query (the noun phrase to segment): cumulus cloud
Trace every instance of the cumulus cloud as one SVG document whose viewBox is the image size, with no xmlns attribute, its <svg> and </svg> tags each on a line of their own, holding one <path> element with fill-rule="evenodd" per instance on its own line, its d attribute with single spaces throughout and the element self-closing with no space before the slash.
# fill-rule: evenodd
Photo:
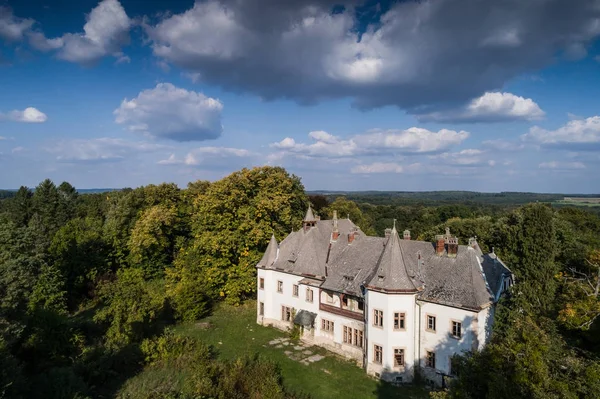
<svg viewBox="0 0 600 399">
<path fill-rule="evenodd" d="M 471 167 L 494 166 L 496 164 L 495 160 L 489 158 L 489 154 L 483 150 L 475 149 L 466 149 L 456 152 L 447 152 L 430 158 L 439 160 L 444 165 L 456 167 Z"/>
<path fill-rule="evenodd" d="M 582 48 L 600 35 L 599 8 L 595 0 L 581 0 L 575 8 L 569 0 L 493 3 L 475 0 L 401 1 L 379 7 L 378 12 L 366 19 L 349 0 L 332 12 L 335 2 L 327 0 L 307 0 L 288 2 L 261 0 L 250 2 L 231 0 L 196 1 L 193 7 L 181 13 L 165 16 L 155 24 L 144 24 L 155 56 L 190 73 L 199 73 L 204 82 L 233 90 L 250 92 L 267 99 L 290 98 L 304 104 L 334 97 L 352 97 L 357 105 L 364 108 L 395 105 L 417 114 L 429 114 L 442 104 L 461 104 L 499 87 L 514 77 L 552 62 L 557 53 L 563 52 L 583 54 Z M 504 93 L 492 93 L 480 99 L 463 119 L 534 119 L 544 115 L 535 103 Z"/>
<path fill-rule="evenodd" d="M 546 113 L 531 99 L 504 92 L 487 92 L 482 96 L 473 100 L 463 108 L 432 112 L 432 113 L 417 115 L 417 118 L 422 121 L 447 122 L 497 122 L 515 120 L 525 120 L 529 121 L 542 119 Z"/>
<path fill-rule="evenodd" d="M 567 150 L 586 151 L 596 151 L 600 150 L 600 116 L 594 116 L 585 119 L 571 120 L 565 125 L 555 130 L 547 130 L 538 126 L 531 127 L 529 132 L 521 136 L 523 141 L 538 145 L 542 147 Z"/>
<path fill-rule="evenodd" d="M 178 88 L 169 83 L 159 83 L 155 88 L 142 91 L 137 97 L 130 100 L 124 99 L 119 108 L 114 111 L 117 123 L 127 125 L 130 130 L 143 132 L 156 137 L 169 139 L 177 141 L 198 141 L 214 139 L 221 135 L 223 128 L 221 124 L 221 112 L 224 106 L 219 100 L 208 97 L 201 93 Z"/>
<path fill-rule="evenodd" d="M 404 170 L 403 166 L 397 163 L 391 162 L 387 163 L 381 162 L 377 162 L 370 164 L 363 164 L 355 166 L 351 169 L 351 173 L 362 174 L 387 173 L 402 173 Z"/>
<path fill-rule="evenodd" d="M 201 147 L 189 151 L 183 159 L 178 159 L 175 154 L 171 154 L 168 159 L 159 161 L 158 164 L 165 165 L 184 165 L 193 166 L 202 165 L 212 161 L 218 158 L 230 158 L 234 157 L 241 158 L 249 157 L 255 154 L 246 149 L 242 149 L 225 147 Z"/>
<path fill-rule="evenodd" d="M 16 122 L 31 123 L 44 123 L 47 119 L 47 115 L 37 109 L 33 107 L 29 107 L 23 110 L 14 110 L 9 112 L 5 114 L 0 113 L 0 120 L 7 120 Z"/>
<path fill-rule="evenodd" d="M 105 163 L 121 161 L 141 153 L 146 153 L 168 148 L 168 147 L 154 143 L 140 141 L 140 142 L 127 141 L 122 139 L 104 137 L 106 138 L 86 139 L 81 139 L 62 141 L 47 149 L 47 151 L 56 155 L 56 160 L 60 162 L 77 163 Z"/>
<path fill-rule="evenodd" d="M 464 131 L 457 132 L 452 130 L 444 129 L 437 132 L 433 132 L 426 129 L 412 127 L 405 130 L 390 129 L 390 130 L 373 129 L 361 134 L 346 139 L 321 131 L 310 132 L 309 136 L 314 142 L 310 144 L 298 143 L 292 138 L 288 137 L 276 143 L 271 144 L 272 147 L 289 153 L 312 157 L 349 157 L 359 155 L 373 155 L 389 153 L 420 154 L 426 154 L 443 152 L 465 140 L 470 134 Z"/>
<path fill-rule="evenodd" d="M 83 32 L 77 33 L 67 33 L 60 37 L 49 39 L 41 32 L 33 31 L 29 33 L 29 42 L 31 46 L 40 51 L 58 50 L 57 57 L 67 61 L 88 65 L 94 64 L 104 57 L 109 55 L 122 59 L 121 48 L 129 43 L 129 33 L 132 23 L 118 0 L 102 0 L 86 17 L 86 22 L 83 28 Z"/>
<path fill-rule="evenodd" d="M 539 169 L 565 170 L 571 170 L 586 169 L 585 165 L 581 162 L 564 162 L 552 161 L 550 162 L 544 162 L 539 164 Z"/>
<path fill-rule="evenodd" d="M 23 40 L 25 33 L 29 31 L 35 22 L 33 19 L 27 19 L 16 17 L 10 8 L 4 6 L 0 6 L 0 38 L 7 42 L 15 42 Z"/>
</svg>

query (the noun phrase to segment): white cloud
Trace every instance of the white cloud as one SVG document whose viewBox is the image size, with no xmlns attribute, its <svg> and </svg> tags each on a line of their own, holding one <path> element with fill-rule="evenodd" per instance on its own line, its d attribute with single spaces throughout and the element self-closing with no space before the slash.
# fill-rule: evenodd
<svg viewBox="0 0 600 399">
<path fill-rule="evenodd" d="M 565 125 L 555 130 L 547 130 L 537 126 L 530 128 L 529 132 L 521 136 L 523 141 L 539 145 L 543 147 L 567 150 L 592 151 L 600 150 L 600 116 L 595 116 L 584 119 L 572 120 Z"/>
<path fill-rule="evenodd" d="M 587 167 L 581 162 L 564 162 L 552 161 L 550 162 L 543 162 L 538 165 L 540 169 L 565 170 L 573 170 L 584 169 Z"/>
<path fill-rule="evenodd" d="M 37 109 L 33 107 L 29 107 L 21 111 L 17 110 L 10 111 L 6 114 L 0 114 L 0 120 L 7 120 L 16 122 L 33 123 L 44 123 L 47 119 L 47 115 Z"/>
<path fill-rule="evenodd" d="M 458 152 L 449 152 L 430 157 L 436 159 L 449 166 L 462 167 L 472 167 L 495 166 L 496 162 L 492 159 L 489 159 L 489 155 L 487 152 L 477 149 L 465 149 Z"/>
<path fill-rule="evenodd" d="M 362 174 L 387 173 L 402 173 L 404 170 L 403 166 L 397 163 L 389 162 L 391 163 L 378 162 L 370 164 L 363 164 L 355 166 L 351 169 L 351 173 Z"/>
<path fill-rule="evenodd" d="M 531 99 L 504 92 L 486 92 L 484 95 L 471 101 L 464 109 L 456 109 L 440 111 L 425 114 L 417 115 L 418 120 L 441 122 L 496 122 L 514 120 L 525 120 L 529 121 L 542 119 L 546 113 Z"/>
<path fill-rule="evenodd" d="M 349 157 L 357 155 L 373 155 L 389 153 L 423 154 L 443 152 L 454 146 L 459 144 L 469 136 L 468 132 L 443 129 L 438 132 L 434 132 L 421 128 L 414 127 L 404 130 L 392 129 L 388 130 L 374 129 L 347 139 L 343 139 L 323 131 L 317 131 L 309 133 L 309 137 L 315 142 L 310 144 L 298 143 L 292 138 L 288 137 L 276 143 L 270 145 L 275 148 L 289 153 L 313 157 Z"/>
<path fill-rule="evenodd" d="M 187 153 L 183 159 L 178 159 L 175 154 L 170 154 L 169 158 L 158 162 L 158 164 L 165 165 L 183 165 L 194 166 L 204 164 L 218 158 L 229 158 L 236 157 L 241 158 L 253 156 L 255 154 L 248 150 L 235 148 L 223 147 L 201 147 L 192 150 Z"/>
<path fill-rule="evenodd" d="M 18 146 L 16 147 L 11 150 L 11 153 L 18 153 L 22 152 L 26 150 L 25 148 L 21 146 Z"/>
<path fill-rule="evenodd" d="M 67 33 L 60 37 L 49 39 L 41 32 L 30 32 L 29 37 L 29 42 L 31 46 L 40 51 L 58 50 L 57 57 L 64 60 L 85 65 L 91 65 L 108 55 L 116 57 L 120 60 L 125 60 L 121 48 L 129 43 L 129 33 L 132 23 L 118 0 L 102 0 L 86 17 L 86 22 L 81 33 Z"/>
<path fill-rule="evenodd" d="M 124 99 L 119 108 L 114 111 L 117 123 L 127 125 L 130 130 L 143 132 L 153 136 L 178 141 L 198 141 L 214 139 L 220 136 L 223 129 L 221 123 L 221 112 L 224 106 L 219 100 L 207 97 L 201 93 L 178 88 L 169 83 L 159 83 L 155 88 L 142 91 L 137 97 L 130 100 Z"/>
<path fill-rule="evenodd" d="M 61 162 L 84 163 L 96 163 L 121 161 L 134 156 L 140 153 L 146 153 L 168 148 L 166 146 L 148 142 L 136 142 L 115 138 L 106 138 L 66 140 L 60 142 L 46 149 L 51 153 L 56 154 L 56 160 Z"/>
<path fill-rule="evenodd" d="M 33 19 L 25 19 L 14 16 L 11 9 L 4 6 L 0 6 L 0 38 L 1 38 L 8 42 L 19 41 L 23 39 L 25 33 L 30 30 L 35 22 Z"/>
<path fill-rule="evenodd" d="M 342 12 L 331 14 L 333 2 L 325 0 L 271 1 L 208 0 L 195 2 L 193 7 L 182 13 L 164 16 L 156 25 L 144 24 L 155 56 L 188 72 L 201 74 L 203 83 L 220 85 L 228 89 L 251 92 L 265 98 L 290 98 L 301 103 L 313 102 L 334 97 L 351 97 L 358 106 L 367 108 L 394 104 L 415 113 L 423 114 L 421 106 L 427 106 L 429 114 L 443 104 L 461 104 L 499 87 L 521 74 L 551 63 L 559 51 L 584 56 L 583 48 L 600 34 L 597 0 L 581 0 L 575 8 L 569 0 L 518 2 L 506 7 L 476 0 L 401 1 L 380 8 L 367 26 L 358 18 L 353 2 L 346 2 Z M 492 93 L 468 110 L 463 119 L 536 119 L 544 115 L 534 102 L 506 93 Z"/>
</svg>

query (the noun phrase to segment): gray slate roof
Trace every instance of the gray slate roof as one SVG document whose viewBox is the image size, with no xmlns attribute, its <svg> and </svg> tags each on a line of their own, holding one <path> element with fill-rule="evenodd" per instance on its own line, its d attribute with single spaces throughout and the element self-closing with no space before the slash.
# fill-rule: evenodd
<svg viewBox="0 0 600 399">
<path fill-rule="evenodd" d="M 262 258 L 259 262 L 257 266 L 262 267 L 268 267 L 272 265 L 275 261 L 277 257 L 278 249 L 278 245 L 276 240 L 274 234 L 273 234 Z"/>
<path fill-rule="evenodd" d="M 403 252 L 400 246 L 400 240 L 394 225 L 390 236 L 385 245 L 377 266 L 376 271 L 368 282 L 368 287 L 387 292 L 410 292 L 415 293 L 422 289 L 422 282 L 416 280 L 417 276 L 413 273 L 409 276 L 405 261 Z"/>
<path fill-rule="evenodd" d="M 455 258 L 436 255 L 434 243 L 400 239 L 395 229 L 389 238 L 365 236 L 349 219 L 341 219 L 337 221 L 339 236 L 337 240 L 332 240 L 333 220 L 315 220 L 315 226 L 290 233 L 279 245 L 279 251 L 273 236 L 263 257 L 256 267 L 279 270 L 311 278 L 311 285 L 316 286 L 320 280 L 320 288 L 362 297 L 361 285 L 369 289 L 392 293 L 416 293 L 420 299 L 437 303 L 476 310 L 485 307 L 494 301 L 494 294 L 500 286 L 503 274 L 511 272 L 499 259 L 483 254 L 475 243 L 475 248 L 460 244 Z M 356 231 L 354 240 L 349 244 L 348 234 Z"/>
<path fill-rule="evenodd" d="M 482 255 L 482 267 L 486 276 L 488 284 L 493 294 L 497 295 L 498 292 L 502 285 L 504 277 L 507 275 L 512 275 L 512 271 L 493 253 L 490 254 Z"/>
</svg>

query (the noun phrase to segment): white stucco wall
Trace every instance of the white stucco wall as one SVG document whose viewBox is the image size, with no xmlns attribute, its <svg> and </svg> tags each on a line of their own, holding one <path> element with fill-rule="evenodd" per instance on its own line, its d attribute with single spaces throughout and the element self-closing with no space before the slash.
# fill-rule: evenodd
<svg viewBox="0 0 600 399">
<path fill-rule="evenodd" d="M 420 352 L 419 356 L 422 373 L 427 377 L 439 383 L 440 375 L 436 372 L 441 372 L 447 375 L 450 373 L 450 361 L 453 355 L 465 351 L 471 351 L 479 348 L 479 339 L 482 330 L 478 319 L 479 314 L 471 311 L 427 302 L 421 302 L 420 331 Z M 452 321 L 458 321 L 462 323 L 462 335 L 460 339 L 452 337 Z M 426 357 L 427 351 L 435 352 L 436 366 L 434 370 L 426 366 Z M 436 331 L 432 332 L 427 329 L 427 315 L 431 315 L 436 317 Z"/>
<path fill-rule="evenodd" d="M 297 312 L 300 310 L 306 310 L 314 313 L 318 313 L 318 303 L 319 289 L 314 287 L 309 287 L 298 284 L 303 277 L 277 271 L 270 270 L 258 269 L 257 276 L 257 288 L 258 293 L 257 298 L 257 322 L 264 324 L 272 324 L 280 328 L 286 329 L 290 324 L 281 320 L 281 312 L 282 306 L 287 306 L 292 308 Z M 313 290 L 313 303 L 306 301 L 306 289 L 309 288 Z M 260 302 L 264 302 L 264 317 L 259 317 L 258 307 L 260 306 Z M 283 293 L 277 292 L 277 281 L 283 281 Z M 293 296 L 293 284 L 299 285 L 298 296 Z M 264 285 L 264 289 L 260 289 L 258 285 L 261 277 L 265 279 Z"/>
<path fill-rule="evenodd" d="M 489 340 L 493 321 L 494 311 L 492 307 L 475 312 L 428 302 L 418 301 L 418 306 L 415 294 L 384 294 L 373 291 L 366 291 L 365 306 L 367 320 L 366 327 L 362 321 L 319 310 L 319 295 L 322 303 L 339 308 L 341 299 L 338 294 L 333 294 L 333 302 L 327 301 L 325 292 L 313 286 L 313 303 L 306 301 L 306 286 L 297 284 L 303 277 L 272 270 L 257 269 L 257 323 L 265 325 L 271 325 L 286 331 L 292 324 L 281 320 L 281 305 L 289 306 L 296 311 L 306 310 L 317 314 L 313 329 L 305 329 L 302 339 L 357 361 L 360 366 L 363 360 L 363 350 L 358 347 L 343 343 L 343 327 L 346 326 L 363 331 L 367 362 L 367 373 L 392 381 L 397 381 L 396 377 L 401 377 L 403 382 L 410 382 L 414 376 L 414 366 L 419 365 L 423 376 L 441 385 L 441 374 L 450 374 L 450 359 L 456 353 L 481 349 Z M 404 348 L 405 367 L 394 366 L 394 348 Z M 405 330 L 394 330 L 394 312 L 405 313 Z M 462 335 L 459 340 L 451 335 L 453 319 L 462 323 Z M 426 351 L 436 352 L 436 369 L 426 367 Z M 375 309 L 383 311 L 384 327 L 380 328 L 373 325 Z M 383 364 L 374 363 L 374 344 L 383 347 Z M 320 330 L 323 317 L 335 324 L 333 333 Z M 436 316 L 436 332 L 427 331 L 427 315 Z M 283 281 L 283 293 L 277 292 L 277 281 Z M 298 297 L 293 296 L 293 284 L 299 285 Z M 260 302 L 264 302 L 264 317 L 259 315 Z M 264 289 L 259 289 L 259 278 L 264 278 Z"/>
<path fill-rule="evenodd" d="M 371 374 L 379 374 L 382 378 L 393 381 L 398 377 L 402 377 L 402 382 L 411 382 L 413 374 L 415 334 L 416 330 L 415 305 L 415 294 L 399 294 L 389 295 L 372 291 L 368 291 L 366 296 L 368 313 L 367 320 L 368 335 L 367 358 L 367 372 Z M 394 330 L 394 312 L 406 313 L 406 326 L 404 330 Z M 405 360 L 405 367 L 394 367 L 394 348 L 404 348 Z M 383 359 L 382 364 L 374 363 L 374 344 L 383 347 Z M 383 329 L 373 325 L 375 309 L 383 311 Z"/>
</svg>

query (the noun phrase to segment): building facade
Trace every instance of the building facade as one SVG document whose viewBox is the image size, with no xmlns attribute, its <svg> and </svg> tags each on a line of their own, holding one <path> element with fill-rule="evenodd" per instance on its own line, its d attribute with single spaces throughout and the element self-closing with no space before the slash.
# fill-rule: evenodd
<svg viewBox="0 0 600 399">
<path fill-rule="evenodd" d="M 300 325 L 302 340 L 323 347 L 355 361 L 371 375 L 396 383 L 412 382 L 416 368 L 431 384 L 443 385 L 444 377 L 453 375 L 452 359 L 455 354 L 480 349 L 488 341 L 493 321 L 495 305 L 501 296 L 514 282 L 513 274 L 494 253 L 484 254 L 473 237 L 467 245 L 460 245 L 448 229 L 432 243 L 412 240 L 409 231 L 404 231 L 401 239 L 395 227 L 386 230 L 385 237 L 366 236 L 348 219 L 319 220 L 309 208 L 304 219 L 302 229 L 291 233 L 279 243 L 272 237 L 263 257 L 257 265 L 257 323 L 285 330 Z"/>
</svg>

